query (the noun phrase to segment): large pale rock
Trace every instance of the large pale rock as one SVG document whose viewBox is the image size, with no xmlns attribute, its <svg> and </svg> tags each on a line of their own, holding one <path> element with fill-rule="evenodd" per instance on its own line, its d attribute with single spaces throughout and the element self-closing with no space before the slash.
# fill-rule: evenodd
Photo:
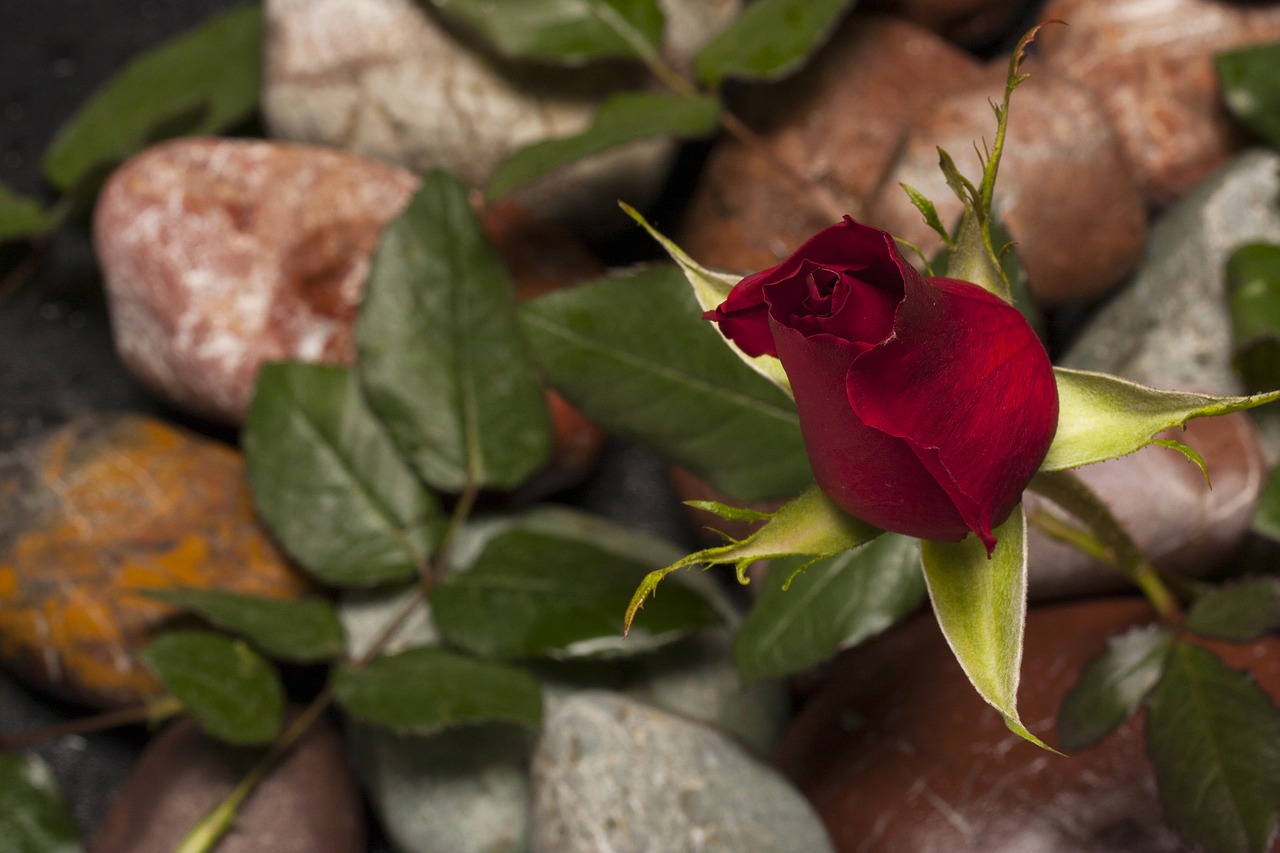
<svg viewBox="0 0 1280 853">
<path fill-rule="evenodd" d="M 976 60 L 925 29 L 891 17 L 852 14 L 804 70 L 779 84 L 745 88 L 736 107 L 780 157 L 824 189 L 843 212 L 858 217 L 888 167 L 901 134 L 930 102 L 973 81 L 981 74 Z M 682 222 L 678 240 L 691 255 L 709 266 L 745 273 L 775 265 L 812 234 L 839 218 L 758 151 L 739 141 L 724 138 L 713 151 Z"/>
<path fill-rule="evenodd" d="M 1146 236 L 1146 215 L 1142 196 L 1111 125 L 1090 92 L 1054 71 L 1028 64 L 1023 70 L 1031 75 L 1015 92 L 995 196 L 999 213 L 1026 268 L 1029 288 L 1044 304 L 1056 304 L 1095 297 L 1119 282 L 1140 257 Z M 922 113 L 907 133 L 868 214 L 868 221 L 916 244 L 930 257 L 943 246 L 939 237 L 928 227 L 899 184 L 911 185 L 933 201 L 948 228 L 959 220 L 963 205 L 947 186 L 938 164 L 938 147 L 951 153 L 962 173 L 979 182 L 982 170 L 974 147 L 991 147 L 996 128 L 989 104 L 1003 97 L 1008 62 L 1001 60 L 988 67 L 982 79 L 947 96 Z"/>
<path fill-rule="evenodd" d="M 1113 373 L 1138 382 L 1159 387 L 1215 393 L 1239 393 L 1242 385 L 1231 369 L 1232 333 L 1225 298 L 1224 262 L 1233 250 L 1250 241 L 1280 241 L 1280 154 L 1252 150 L 1241 155 L 1170 210 L 1154 225 L 1143 262 L 1130 282 L 1089 323 L 1062 359 L 1065 366 Z"/>
<path fill-rule="evenodd" d="M 616 90 L 641 84 L 639 69 L 612 66 L 587 72 L 496 58 L 442 24 L 436 11 L 413 0 L 268 0 L 263 106 L 272 133 L 288 139 L 336 145 L 421 172 L 442 166 L 481 188 L 497 166 L 511 152 L 545 139 L 576 134 L 587 128 L 600 102 Z M 514 197 L 542 214 L 596 230 L 629 222 L 615 207 L 619 197 L 641 206 L 657 196 L 675 150 L 670 140 L 652 139 L 633 143 L 590 159 L 518 191 Z M 665 0 L 669 21 L 667 47 L 678 63 L 736 16 L 741 0 Z"/>
<path fill-rule="evenodd" d="M 533 763 L 533 831 L 531 849 L 536 853 L 593 853 L 606 849 L 626 853 L 696 850 L 706 853 L 762 853 L 789 850 L 817 853 L 831 849 L 827 837 L 804 801 L 772 769 L 748 755 L 732 739 L 684 719 L 608 693 L 584 692 L 550 705 Z"/>
<path fill-rule="evenodd" d="M 168 853 L 176 848 L 187 833 L 239 783 L 261 756 L 261 751 L 227 746 L 204 734 L 191 719 L 175 722 L 151 742 L 124 783 L 88 846 L 91 853 Z M 346 763 L 342 737 L 332 724 L 321 719 L 309 731 L 261 783 L 236 816 L 235 825 L 218 846 L 223 853 L 357 853 L 367 850 L 363 802 Z"/>
<path fill-rule="evenodd" d="M 0 490 L 6 510 L 0 517 L 0 661 L 19 675 L 60 696 L 103 707 L 135 705 L 162 689 L 137 655 L 155 630 L 176 613 L 172 607 L 139 595 L 141 589 L 176 586 L 207 587 L 280 598 L 301 596 L 307 585 L 289 566 L 256 522 L 241 455 L 226 447 L 149 419 L 122 415 L 81 418 L 0 458 Z"/>
<path fill-rule="evenodd" d="M 1222 0 L 1050 0 L 1039 15 L 1042 20 L 1062 20 L 1069 25 L 1044 28 L 1036 46 L 1048 64 L 1077 79 L 1094 92 L 1113 123 L 1151 204 L 1161 206 L 1181 197 L 1226 160 L 1240 142 L 1221 100 L 1213 58 L 1219 52 L 1280 39 L 1280 4 L 1265 2 L 1230 2 Z"/>
<path fill-rule="evenodd" d="M 1141 713 L 1097 744 L 1067 758 L 1043 751 L 1008 731 L 999 714 L 984 704 L 956 663 L 932 616 L 927 614 L 839 657 L 785 736 L 777 754 L 778 764 L 812 801 L 840 851 L 919 851 L 923 853 L 1022 853 L 1026 851 L 1168 853 L 1188 849 L 1164 823 L 1144 745 Z M 1056 743 L 1053 727 L 1063 696 L 1074 685 L 1084 664 L 1102 652 L 1108 637 L 1155 619 L 1143 600 L 1119 598 L 1029 610 L 1019 698 L 1021 717 L 1031 730 L 1051 744 Z M 1280 640 L 1270 638 L 1243 646 L 1213 645 L 1229 666 L 1249 669 L 1273 699 L 1280 695 Z"/>
</svg>

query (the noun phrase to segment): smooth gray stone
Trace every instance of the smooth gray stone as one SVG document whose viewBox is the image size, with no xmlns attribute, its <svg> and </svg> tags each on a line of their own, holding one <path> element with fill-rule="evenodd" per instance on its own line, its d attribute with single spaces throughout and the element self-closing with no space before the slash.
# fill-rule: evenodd
<svg viewBox="0 0 1280 853">
<path fill-rule="evenodd" d="M 1241 382 L 1231 369 L 1232 333 L 1225 298 L 1225 261 L 1238 246 L 1254 241 L 1280 242 L 1280 154 L 1254 149 L 1240 155 L 1167 212 L 1153 229 L 1144 260 L 1132 281 L 1094 317 L 1063 359 L 1064 366 L 1108 372 L 1155 387 L 1223 394 L 1241 394 Z"/>
<path fill-rule="evenodd" d="M 825 830 L 804 798 L 773 769 L 753 758 L 735 740 L 709 728 L 611 693 L 587 691 L 550 703 L 532 770 L 533 818 L 531 849 L 535 853 L 683 853 L 775 853 L 782 850 L 804 853 L 833 850 Z"/>
</svg>

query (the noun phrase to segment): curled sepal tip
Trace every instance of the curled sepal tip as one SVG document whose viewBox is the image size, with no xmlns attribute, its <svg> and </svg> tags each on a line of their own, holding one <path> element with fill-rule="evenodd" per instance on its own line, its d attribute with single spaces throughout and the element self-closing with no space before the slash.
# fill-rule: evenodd
<svg viewBox="0 0 1280 853">
<path fill-rule="evenodd" d="M 693 553 L 668 566 L 648 573 L 638 586 L 626 611 L 624 622 L 624 634 L 628 632 L 637 612 L 663 579 L 672 572 L 695 565 L 734 565 L 739 582 L 746 583 L 745 569 L 756 560 L 793 556 L 805 556 L 815 559 L 835 555 L 869 542 L 884 531 L 851 516 L 836 507 L 815 485 L 765 518 L 767 522 L 747 538 Z"/>
</svg>

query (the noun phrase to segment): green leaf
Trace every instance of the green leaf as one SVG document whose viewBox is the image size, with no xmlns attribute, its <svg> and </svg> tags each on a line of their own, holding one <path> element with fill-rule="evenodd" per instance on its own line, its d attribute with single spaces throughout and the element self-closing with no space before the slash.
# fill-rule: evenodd
<svg viewBox="0 0 1280 853">
<path fill-rule="evenodd" d="M 670 642 L 691 631 L 720 622 L 713 605 L 688 588 L 673 584 L 643 613 L 625 642 L 622 637 L 624 609 L 634 588 L 654 565 L 614 554 L 585 542 L 524 531 L 511 531 L 491 539 L 470 569 L 450 576 L 429 596 L 435 623 L 447 641 L 480 656 L 499 658 L 528 658 L 542 655 L 559 658 L 636 653 Z"/>
<path fill-rule="evenodd" d="M 681 270 L 692 288 L 699 306 L 703 312 L 714 310 L 727 298 L 731 290 L 742 279 L 738 275 L 710 270 L 700 265 L 671 240 L 658 231 L 635 209 L 624 203 L 619 203 L 624 211 L 636 221 L 659 243 Z M 773 356 L 764 355 L 756 357 L 748 355 L 720 333 L 718 324 L 713 324 L 723 343 L 737 357 L 793 399 L 789 381 L 779 359 Z"/>
<path fill-rule="evenodd" d="M 1229 257 L 1226 267 L 1226 277 L 1229 305 L 1236 344 L 1235 367 L 1249 389 L 1255 391 L 1280 387 L 1280 245 L 1256 243 L 1240 247 Z"/>
<path fill-rule="evenodd" d="M 982 542 L 971 534 L 959 543 L 922 541 L 922 560 L 929 593 L 940 628 L 967 677 L 984 700 L 1001 713 L 1009 729 L 1029 741 L 1047 749 L 1020 721 L 1016 708 L 1025 617 L 1027 572 L 1024 513 L 1020 505 L 994 532 L 999 542 L 989 559 Z"/>
<path fill-rule="evenodd" d="M 472 28 L 501 52 L 509 56 L 547 60 L 570 65 L 608 57 L 634 58 L 655 55 L 662 36 L 664 17 L 656 0 L 429 0 L 444 14 Z"/>
<path fill-rule="evenodd" d="M 1275 541 L 1280 541 L 1280 467 L 1276 467 L 1271 473 L 1260 497 L 1253 521 L 1253 527 L 1255 531 Z"/>
<path fill-rule="evenodd" d="M 228 743 L 248 745 L 269 743 L 280 730 L 284 708 L 284 692 L 275 669 L 244 642 L 208 632 L 176 631 L 162 634 L 143 651 L 144 660 L 170 692 L 209 734 Z"/>
<path fill-rule="evenodd" d="M 713 325 L 704 321 L 677 269 L 662 266 L 549 294 L 522 305 L 522 318 L 529 340 L 551 383 L 588 417 L 611 433 L 645 444 L 697 473 L 734 498 L 751 501 L 799 491 L 812 480 L 793 402 L 745 367 L 724 345 Z"/>
<path fill-rule="evenodd" d="M 267 654 L 279 660 L 303 663 L 331 660 L 342 656 L 346 649 L 345 636 L 336 612 L 328 602 L 321 599 L 280 600 L 211 589 L 176 588 L 140 590 L 144 595 L 194 612 L 217 627 L 241 635 Z"/>
<path fill-rule="evenodd" d="M 49 230 L 52 224 L 51 218 L 38 201 L 18 194 L 4 184 L 0 184 L 0 243 L 39 235 Z"/>
<path fill-rule="evenodd" d="M 756 0 L 744 8 L 737 20 L 708 43 L 695 58 L 695 69 L 700 78 L 710 86 L 717 86 L 727 77 L 757 80 L 777 80 L 797 70 L 825 41 L 854 0 Z"/>
<path fill-rule="evenodd" d="M 1277 806 L 1280 802 L 1280 714 L 1249 676 L 1226 667 L 1211 653 L 1182 640 L 1174 644 L 1165 674 L 1151 696 L 1147 721 L 1147 746 L 1167 820 L 1196 843 L 1214 851 L 1267 851 L 1275 834 Z"/>
<path fill-rule="evenodd" d="M 1240 581 L 1211 591 L 1197 600 L 1188 613 L 1184 627 L 1201 635 L 1237 642 L 1254 640 L 1280 628 L 1280 578 L 1264 577 Z"/>
<path fill-rule="evenodd" d="M 1064 470 L 1129 454 L 1153 442 L 1158 433 L 1197 417 L 1214 416 L 1256 407 L 1280 398 L 1280 391 L 1246 397 L 1219 397 L 1149 388 L 1111 375 L 1055 367 L 1060 410 L 1057 432 L 1040 470 L 1047 471 Z"/>
<path fill-rule="evenodd" d="M 1102 739 L 1134 712 L 1161 678 L 1173 639 L 1172 631 L 1158 624 L 1134 629 L 1109 640 L 1107 649 L 1085 667 L 1078 682 L 1066 696 L 1059 712 L 1058 725 L 1060 747 L 1070 751 L 1081 750 Z"/>
<path fill-rule="evenodd" d="M 490 199 L 498 198 L 520 185 L 587 157 L 636 140 L 660 136 L 684 139 L 704 136 L 715 130 L 720 110 L 719 101 L 709 97 L 680 97 L 642 92 L 622 92 L 601 103 L 589 129 L 577 135 L 539 142 L 515 152 L 500 163 L 491 178 L 486 191 Z"/>
<path fill-rule="evenodd" d="M 745 569 L 757 560 L 796 556 L 809 557 L 811 562 L 839 554 L 872 541 L 883 531 L 849 515 L 834 505 L 815 484 L 809 489 L 777 510 L 766 523 L 744 539 L 693 553 L 663 568 L 648 573 L 635 591 L 626 612 L 625 625 L 629 627 L 646 598 L 652 594 L 662 579 L 674 571 L 694 565 L 734 565 L 740 583 L 747 584 Z"/>
<path fill-rule="evenodd" d="M 920 568 L 919 541 L 896 534 L 885 534 L 864 546 L 811 564 L 784 586 L 796 568 L 796 560 L 771 563 L 757 600 L 734 638 L 734 659 L 743 678 L 749 681 L 786 676 L 813 667 L 836 653 L 879 633 L 919 606 L 926 593 Z"/>
<path fill-rule="evenodd" d="M 0 838 L 3 849 L 12 853 L 76 853 L 83 850 L 75 823 L 65 805 L 53 775 L 43 761 L 34 756 L 0 753 Z"/>
<path fill-rule="evenodd" d="M 1224 101 L 1231 112 L 1273 147 L 1280 148 L 1280 43 L 1253 46 L 1219 55 L 1216 59 L 1216 64 Z"/>
<path fill-rule="evenodd" d="M 274 363 L 263 365 L 242 436 L 249 478 L 258 510 L 277 540 L 310 573 L 324 583 L 340 586 L 366 586 L 413 578 L 430 555 L 442 521 L 435 500 L 396 451 L 386 431 L 368 407 L 351 372 L 342 367 L 297 363 Z"/>
<path fill-rule="evenodd" d="M 43 165 L 45 174 L 58 189 L 68 189 L 101 164 L 123 160 L 160 136 L 173 134 L 177 120 L 183 118 L 181 130 L 192 135 L 218 132 L 245 120 L 257 106 L 261 84 L 261 54 L 263 39 L 263 14 L 260 5 L 252 4 L 229 11 L 137 58 L 96 92 L 60 130 L 44 155 Z M 199 120 L 190 120 L 198 110 Z"/>
<path fill-rule="evenodd" d="M 436 648 L 424 647 L 373 659 L 364 669 L 339 668 L 331 678 L 335 701 L 350 715 L 404 734 L 427 735 L 454 725 L 490 721 L 510 722 L 535 730 L 541 725 L 542 706 L 540 686 L 532 676 L 514 667 L 476 660 Z"/>
<path fill-rule="evenodd" d="M 461 491 L 470 484 L 506 490 L 519 485 L 546 463 L 551 447 L 551 429 L 543 391 L 525 353 L 516 319 L 514 290 L 468 201 L 468 190 L 458 179 L 439 170 L 429 173 L 403 213 L 384 232 L 374 260 L 356 330 L 360 357 L 357 370 L 371 406 L 385 423 L 397 447 L 428 482 L 442 490 Z"/>
</svg>

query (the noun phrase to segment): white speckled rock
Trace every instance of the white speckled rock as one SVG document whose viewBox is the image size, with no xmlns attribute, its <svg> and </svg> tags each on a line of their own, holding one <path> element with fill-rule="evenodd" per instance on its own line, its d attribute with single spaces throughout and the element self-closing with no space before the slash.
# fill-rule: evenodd
<svg viewBox="0 0 1280 853">
<path fill-rule="evenodd" d="M 704 853 L 825 853 L 832 849 L 826 833 L 808 804 L 776 771 L 752 758 L 733 739 L 684 719 L 606 692 L 585 692 L 549 704 L 543 734 L 532 763 L 533 822 L 531 848 L 534 853 L 670 853 L 677 850 Z"/>
<path fill-rule="evenodd" d="M 422 171 L 438 166 L 453 171 L 475 186 L 483 185 L 498 163 L 511 152 L 541 140 L 578 133 L 588 126 L 600 101 L 619 88 L 640 85 L 644 78 L 627 67 L 586 71 L 531 65 L 485 55 L 443 28 L 430 5 L 407 0 L 268 0 L 263 108 L 273 134 L 289 139 L 335 145 Z M 517 190 L 513 198 L 541 213 L 566 223 L 597 230 L 629 222 L 615 209 L 618 198 L 642 205 L 657 195 L 675 150 L 669 140 L 654 139 L 631 143 Z M 678 63 L 736 16 L 741 0 L 664 0 L 669 19 L 668 52 Z"/>
</svg>

